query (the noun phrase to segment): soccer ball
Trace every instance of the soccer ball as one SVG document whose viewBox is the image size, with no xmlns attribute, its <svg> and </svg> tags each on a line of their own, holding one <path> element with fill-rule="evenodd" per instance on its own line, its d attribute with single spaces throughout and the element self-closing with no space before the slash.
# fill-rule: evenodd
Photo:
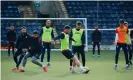
<svg viewBox="0 0 133 80">
<path fill-rule="evenodd" d="M 84 67 L 85 71 L 82 73 L 86 74 L 91 70 L 87 67 Z"/>
<path fill-rule="evenodd" d="M 90 70 L 88 67 L 84 67 L 85 70 Z"/>
</svg>

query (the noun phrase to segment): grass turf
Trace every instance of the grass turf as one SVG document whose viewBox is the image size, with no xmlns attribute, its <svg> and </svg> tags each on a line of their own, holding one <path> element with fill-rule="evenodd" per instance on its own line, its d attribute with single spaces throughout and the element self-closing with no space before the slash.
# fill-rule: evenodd
<svg viewBox="0 0 133 80">
<path fill-rule="evenodd" d="M 61 53 L 62 52 L 52 52 L 51 57 L 51 65 L 48 69 L 48 72 L 46 73 L 43 72 L 41 68 L 31 63 L 30 60 L 32 58 L 29 58 L 25 69 L 26 69 L 26 72 L 22 73 L 12 71 L 11 69 L 15 66 L 14 62 L 11 55 L 9 58 L 6 51 L 2 51 L 1 54 L 1 73 L 2 75 L 1 80 L 132 80 L 133 78 L 133 69 L 129 70 L 126 70 L 125 67 L 125 62 L 124 55 L 122 54 L 120 54 L 119 60 L 118 71 L 114 70 L 114 51 L 102 51 L 101 54 L 102 54 L 100 58 L 96 57 L 98 56 L 92 57 L 92 56 L 90 52 L 86 52 L 86 66 L 87 66 L 91 69 L 90 73 L 86 74 L 79 73 L 77 74 L 72 74 L 69 70 L 69 60 L 66 59 Z M 79 71 L 78 67 L 76 70 Z M 45 60 L 46 62 L 46 57 Z"/>
</svg>

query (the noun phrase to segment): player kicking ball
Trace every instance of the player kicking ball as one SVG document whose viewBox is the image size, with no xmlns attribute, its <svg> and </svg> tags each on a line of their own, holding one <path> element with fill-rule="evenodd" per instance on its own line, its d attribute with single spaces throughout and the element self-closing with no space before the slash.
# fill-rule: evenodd
<svg viewBox="0 0 133 80">
<path fill-rule="evenodd" d="M 73 63 L 71 71 L 73 72 L 77 72 L 75 70 L 76 65 L 77 66 L 80 68 L 81 72 L 85 74 L 89 72 L 90 71 L 87 67 L 83 67 L 78 59 L 69 49 L 69 39 L 75 42 L 77 42 L 72 38 L 68 36 L 70 35 L 68 35 L 70 31 L 70 26 L 66 25 L 64 28 L 62 33 L 51 41 L 51 42 L 55 42 L 53 41 L 60 39 L 61 43 L 61 51 L 64 56 L 68 59 L 74 60 L 73 61 Z"/>
<path fill-rule="evenodd" d="M 42 67 L 43 71 L 46 72 L 47 72 L 47 67 L 44 65 L 43 65 L 36 60 L 39 58 L 39 57 L 41 53 L 41 47 L 42 49 L 41 41 L 38 36 L 38 32 L 35 30 L 33 33 L 33 37 L 30 38 L 30 43 L 29 41 L 30 47 L 30 48 L 28 52 L 26 54 L 23 59 L 22 66 L 22 68 L 18 71 L 21 72 L 25 72 L 25 66 L 27 62 L 27 58 L 31 57 L 33 59 L 31 60 L 32 62 L 33 63 L 41 67 Z"/>
</svg>

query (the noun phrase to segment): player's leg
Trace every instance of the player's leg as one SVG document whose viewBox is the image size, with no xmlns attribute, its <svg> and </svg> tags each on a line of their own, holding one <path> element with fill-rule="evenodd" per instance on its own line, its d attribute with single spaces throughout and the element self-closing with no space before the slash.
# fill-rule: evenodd
<svg viewBox="0 0 133 80">
<path fill-rule="evenodd" d="M 76 47 L 74 46 L 72 46 L 72 51 L 74 55 L 77 51 Z M 70 58 L 70 71 L 72 68 L 72 62 L 73 62 Z"/>
<path fill-rule="evenodd" d="M 115 67 L 113 68 L 117 69 L 118 63 L 119 54 L 120 52 L 121 44 L 117 44 L 116 47 L 115 60 Z"/>
<path fill-rule="evenodd" d="M 17 66 L 18 61 L 17 57 L 22 53 L 22 49 L 18 49 L 15 53 L 13 57 L 14 61 L 16 64 Z M 11 70 L 18 70 L 18 67 L 15 67 Z"/>
<path fill-rule="evenodd" d="M 50 66 L 50 61 L 51 55 L 50 51 L 51 53 L 51 43 L 48 43 L 47 46 L 47 63 L 48 61 L 47 66 Z"/>
<path fill-rule="evenodd" d="M 126 64 L 126 69 L 130 69 L 129 64 L 128 55 L 127 44 L 123 44 L 122 47 L 122 48 L 124 52 Z"/>
<path fill-rule="evenodd" d="M 76 68 L 76 64 L 73 60 L 72 63 L 72 65 L 70 70 L 71 70 L 72 73 L 75 73 L 76 71 L 75 66 Z"/>
<path fill-rule="evenodd" d="M 85 61 L 86 63 L 85 56 L 84 46 L 80 46 L 79 49 L 79 53 L 81 54 L 83 67 L 85 67 Z"/>
<path fill-rule="evenodd" d="M 77 56 L 80 61 L 80 53 L 77 53 Z"/>
<path fill-rule="evenodd" d="M 8 46 L 8 56 L 10 56 L 10 52 L 11 44 L 9 41 Z"/>
<path fill-rule="evenodd" d="M 24 57 L 26 53 L 27 52 L 22 52 L 20 56 L 17 64 L 16 67 L 19 68 L 19 66 Z"/>
<path fill-rule="evenodd" d="M 77 51 L 77 56 L 80 61 L 80 51 L 78 50 L 79 48 L 78 47 L 81 47 L 79 46 L 77 46 Z"/>
<path fill-rule="evenodd" d="M 99 42 L 95 45 L 97 45 L 98 53 L 98 57 L 100 57 L 100 46 Z"/>
<path fill-rule="evenodd" d="M 17 57 L 22 53 L 22 49 L 18 49 L 15 53 L 13 59 L 14 57 L 14 61 L 17 65 L 18 61 Z"/>
<path fill-rule="evenodd" d="M 76 56 L 74 56 L 74 54 L 69 50 L 66 50 L 62 51 L 62 54 L 68 59 L 72 59 L 74 64 L 76 64 L 79 68 L 80 66 L 80 70 L 84 73 L 88 73 L 89 71 L 90 70 L 86 70 L 81 64 Z"/>
<path fill-rule="evenodd" d="M 43 68 L 44 72 L 47 72 L 47 67 L 44 65 L 43 65 L 37 61 L 37 55 L 39 54 L 33 56 L 31 61 L 33 61 L 31 62 Z"/>
<path fill-rule="evenodd" d="M 43 65 L 44 63 L 44 57 L 46 48 L 46 44 L 44 42 L 43 44 L 41 56 L 41 61 Z"/>
<path fill-rule="evenodd" d="M 75 68 L 76 64 L 71 58 L 75 55 L 73 54 L 72 53 L 72 52 L 68 50 L 64 50 L 63 52 L 62 50 L 62 54 L 68 59 L 70 59 L 70 68 L 71 72 L 75 72 Z M 75 51 L 75 47 L 71 47 L 74 48 L 71 50 Z"/>
<path fill-rule="evenodd" d="M 41 67 L 42 67 L 42 64 L 38 62 L 36 57 L 34 56 L 33 55 L 31 62 L 32 60 L 32 64 L 33 63 Z"/>
<path fill-rule="evenodd" d="M 81 64 L 77 57 L 75 56 L 74 55 L 72 59 L 75 64 L 80 68 L 81 72 L 86 73 L 87 73 L 91 70 L 86 70 Z"/>
<path fill-rule="evenodd" d="M 94 58 L 95 54 L 95 48 L 96 44 L 97 43 L 93 42 L 93 48 L 92 52 L 94 53 L 92 53 Z"/>
<path fill-rule="evenodd" d="M 133 66 L 132 65 L 132 61 L 131 63 L 132 57 L 132 46 L 130 45 L 128 45 L 128 49 L 129 57 L 129 65 Z"/>
<path fill-rule="evenodd" d="M 15 45 L 13 41 L 11 47 L 12 45 L 12 52 L 14 56 L 14 51 Z"/>
<path fill-rule="evenodd" d="M 25 70 L 25 66 L 27 62 L 27 59 L 32 55 L 28 52 L 27 51 L 22 61 L 22 68 L 18 71 L 20 72 L 24 72 Z"/>
</svg>

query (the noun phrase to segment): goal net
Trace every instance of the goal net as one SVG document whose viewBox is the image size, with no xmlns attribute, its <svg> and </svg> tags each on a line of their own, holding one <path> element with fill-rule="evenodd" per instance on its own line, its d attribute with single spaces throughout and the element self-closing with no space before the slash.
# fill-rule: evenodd
<svg viewBox="0 0 133 80">
<path fill-rule="evenodd" d="M 6 42 L 7 44 L 6 34 L 10 26 L 12 25 L 14 26 L 17 33 L 17 36 L 19 36 L 21 32 L 21 27 L 24 26 L 27 28 L 27 32 L 30 34 L 32 34 L 34 30 L 38 30 L 39 34 L 40 33 L 42 28 L 45 24 L 46 19 L 47 20 L 51 20 L 52 22 L 52 26 L 54 30 L 54 33 L 55 37 L 59 35 L 59 34 L 62 30 L 65 25 L 69 25 L 72 27 L 70 28 L 75 28 L 76 24 L 77 21 L 81 21 L 82 23 L 83 28 L 85 31 L 85 37 L 86 41 L 85 43 L 86 45 L 85 50 L 88 51 L 88 49 L 91 50 L 93 46 L 92 45 L 92 35 L 91 37 L 93 30 L 94 32 L 93 26 L 86 25 L 89 24 L 89 23 L 86 18 L 1 18 L 1 45 L 4 46 L 6 45 L 7 47 Z M 99 29 L 102 34 L 101 47 L 99 47 L 103 50 L 113 50 L 115 49 L 115 45 L 113 44 L 115 39 L 115 28 L 111 29 L 107 29 L 108 28 L 104 29 Z M 59 50 L 60 48 L 60 42 L 59 40 L 55 42 L 57 43 L 52 45 L 52 50 Z"/>
<path fill-rule="evenodd" d="M 88 40 L 87 25 L 87 19 L 85 18 L 1 18 L 1 43 L 2 45 L 6 43 L 6 34 L 10 26 L 12 25 L 16 28 L 15 29 L 18 37 L 20 35 L 21 31 L 21 27 L 24 26 L 27 28 L 27 32 L 30 34 L 32 34 L 34 30 L 38 30 L 36 31 L 40 32 L 42 28 L 45 24 L 46 19 L 47 20 L 51 20 L 53 29 L 54 29 L 54 35 L 57 36 L 62 30 L 65 25 L 69 25 L 72 27 L 70 28 L 75 28 L 76 24 L 77 21 L 81 21 L 82 23 L 83 28 L 85 29 L 86 39 L 86 46 L 85 50 L 88 51 Z M 57 44 L 53 44 L 52 46 L 52 50 L 59 50 L 60 48 L 60 42 L 57 41 Z M 59 45 L 59 46 L 57 45 L 58 43 Z"/>
</svg>

